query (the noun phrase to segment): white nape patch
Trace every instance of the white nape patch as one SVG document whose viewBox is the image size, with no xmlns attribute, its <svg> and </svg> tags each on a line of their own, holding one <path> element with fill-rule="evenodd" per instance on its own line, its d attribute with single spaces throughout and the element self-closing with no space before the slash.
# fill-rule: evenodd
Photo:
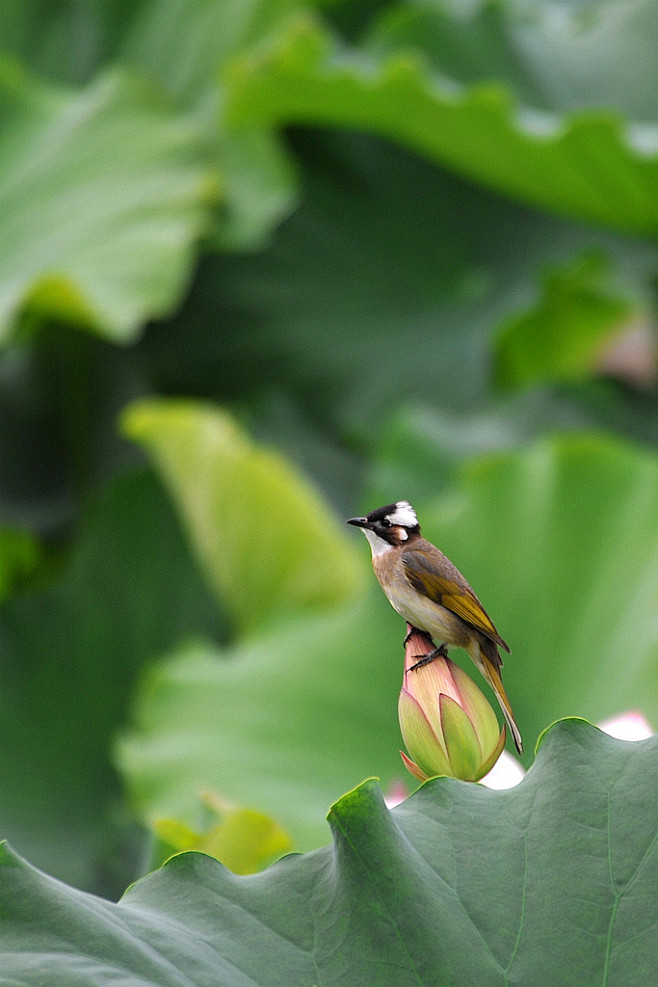
<svg viewBox="0 0 658 987">
<path fill-rule="evenodd" d="M 399 525 L 408 528 L 412 528 L 418 525 L 418 521 L 416 513 L 409 501 L 404 500 L 396 503 L 394 513 L 388 515 L 388 520 L 394 525 Z"/>
<path fill-rule="evenodd" d="M 373 557 L 384 554 L 385 552 L 389 551 L 393 548 L 388 542 L 381 538 L 370 529 L 362 528 L 363 533 L 369 541 Z"/>
</svg>

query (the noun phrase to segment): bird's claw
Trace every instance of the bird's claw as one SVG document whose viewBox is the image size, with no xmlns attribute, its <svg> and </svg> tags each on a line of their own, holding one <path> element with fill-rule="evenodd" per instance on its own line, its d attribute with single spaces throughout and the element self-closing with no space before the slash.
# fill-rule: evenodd
<svg viewBox="0 0 658 987">
<path fill-rule="evenodd" d="M 414 664 L 410 666 L 408 670 L 411 671 L 428 664 L 435 660 L 438 657 L 448 658 L 448 654 L 445 642 L 425 655 L 419 656 L 413 656 L 418 659 Z"/>
</svg>

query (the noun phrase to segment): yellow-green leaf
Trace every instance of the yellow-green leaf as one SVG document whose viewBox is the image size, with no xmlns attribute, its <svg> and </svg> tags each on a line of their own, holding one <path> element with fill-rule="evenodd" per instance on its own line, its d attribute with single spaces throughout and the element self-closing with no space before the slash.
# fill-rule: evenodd
<svg viewBox="0 0 658 987">
<path fill-rule="evenodd" d="M 367 565 L 319 493 L 280 454 L 254 444 L 228 413 L 211 406 L 185 401 L 145 401 L 132 406 L 124 417 L 124 430 L 147 449 L 171 492 L 210 583 L 232 615 L 239 631 L 252 632 L 274 617 L 288 615 L 298 611 L 324 609 L 349 599 L 362 584 Z"/>
</svg>

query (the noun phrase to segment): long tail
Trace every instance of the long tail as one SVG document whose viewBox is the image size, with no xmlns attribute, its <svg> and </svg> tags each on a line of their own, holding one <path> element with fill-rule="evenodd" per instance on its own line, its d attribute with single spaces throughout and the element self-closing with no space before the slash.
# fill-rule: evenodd
<svg viewBox="0 0 658 987">
<path fill-rule="evenodd" d="M 502 663 L 496 645 L 486 638 L 479 647 L 475 646 L 473 650 L 476 654 L 469 652 L 474 661 L 491 687 L 497 699 L 513 737 L 516 748 L 519 754 L 523 754 L 523 745 L 520 731 L 514 717 L 511 706 L 503 685 L 499 669 Z"/>
</svg>

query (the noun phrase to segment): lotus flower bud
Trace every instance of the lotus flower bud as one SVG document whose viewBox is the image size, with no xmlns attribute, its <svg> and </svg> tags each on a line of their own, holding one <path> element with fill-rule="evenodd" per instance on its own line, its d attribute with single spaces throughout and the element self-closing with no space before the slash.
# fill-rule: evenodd
<svg viewBox="0 0 658 987">
<path fill-rule="evenodd" d="M 406 767 L 420 782 L 441 774 L 467 781 L 478 781 L 493 767 L 504 747 L 506 734 L 505 727 L 501 730 L 494 712 L 488 700 L 463 669 L 447 657 L 439 655 L 426 664 L 413 668 L 421 657 L 432 651 L 434 646 L 425 635 L 408 627 L 410 634 L 406 643 L 404 679 L 399 699 L 399 720 L 402 734 L 409 756 L 400 752 Z"/>
</svg>

